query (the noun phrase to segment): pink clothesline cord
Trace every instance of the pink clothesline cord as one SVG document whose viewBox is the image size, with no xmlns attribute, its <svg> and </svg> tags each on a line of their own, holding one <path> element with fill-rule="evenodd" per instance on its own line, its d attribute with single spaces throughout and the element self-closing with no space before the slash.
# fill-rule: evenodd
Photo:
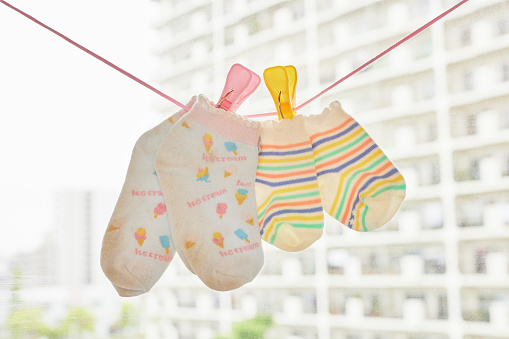
<svg viewBox="0 0 509 339">
<path fill-rule="evenodd" d="M 95 53 L 55 30 L 33 17 L 3 0 L 0 0 L 0 2 L 41 26 L 41 27 L 45 28 L 73 45 L 123 74 L 128 77 L 149 89 L 183 109 L 188 111 L 190 108 L 169 96 L 152 86 L 135 76 Z M 382 52 L 366 62 L 345 76 L 335 82 L 316 95 L 295 108 L 296 112 L 341 83 L 371 64 L 397 47 L 403 43 L 414 37 L 456 9 L 465 3 L 470 0 L 462 0 L 455 5 L 416 30 L 406 36 Z M 277 115 L 276 111 L 267 113 L 244 115 L 245 118 L 272 116 Z"/>
<path fill-rule="evenodd" d="M 152 86 L 135 76 L 121 68 L 104 58 L 100 56 L 57 31 L 50 27 L 46 25 L 32 16 L 26 13 L 3 0 L 0 0 L 0 2 L 31 20 L 55 34 L 85 52 L 99 60 L 123 74 L 128 77 L 144 86 L 149 89 L 178 106 L 187 111 L 189 111 L 190 108 L 169 96 Z"/>
</svg>

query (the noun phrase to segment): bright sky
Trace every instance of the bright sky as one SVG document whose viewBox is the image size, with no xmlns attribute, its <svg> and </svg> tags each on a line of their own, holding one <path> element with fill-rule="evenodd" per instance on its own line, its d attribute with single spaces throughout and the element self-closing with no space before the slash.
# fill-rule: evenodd
<svg viewBox="0 0 509 339">
<path fill-rule="evenodd" d="M 138 84 L 0 3 L 0 155 L 2 159 L 0 169 L 0 230 L 9 234 L 8 241 L 3 241 L 0 247 L 0 257 L 20 251 L 34 250 L 42 240 L 42 235 L 50 228 L 55 212 L 52 203 L 55 190 L 71 188 L 110 188 L 119 192 L 125 176 L 132 148 L 138 136 L 164 119 L 153 107 L 161 98 Z M 157 87 L 153 80 L 157 65 L 157 58 L 154 54 L 157 34 L 153 27 L 157 17 L 156 4 L 148 0 L 94 0 L 80 1 L 58 0 L 7 1 L 128 71 Z"/>
</svg>

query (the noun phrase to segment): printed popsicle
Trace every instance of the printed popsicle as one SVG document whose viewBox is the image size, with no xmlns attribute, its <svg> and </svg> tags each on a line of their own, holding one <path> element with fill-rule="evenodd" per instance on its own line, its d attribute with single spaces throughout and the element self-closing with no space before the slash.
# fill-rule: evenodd
<svg viewBox="0 0 509 339">
<path fill-rule="evenodd" d="M 159 203 L 154 209 L 154 214 L 155 212 L 154 218 L 157 218 L 158 215 L 161 215 L 165 213 L 166 211 L 166 207 L 164 203 Z"/>
<path fill-rule="evenodd" d="M 216 209 L 216 213 L 219 214 L 220 218 L 226 213 L 227 209 L 227 204 L 225 203 L 218 203 Z"/>
<path fill-rule="evenodd" d="M 248 239 L 248 235 L 241 229 L 240 228 L 238 229 L 234 232 L 241 240 L 245 240 L 246 242 L 250 243 L 250 240 Z"/>
<path fill-rule="evenodd" d="M 160 242 L 162 247 L 166 250 L 166 254 L 169 255 L 170 241 L 168 236 L 166 235 L 162 235 L 164 236 L 159 236 Z"/>
<path fill-rule="evenodd" d="M 227 151 L 232 152 L 236 155 L 237 155 L 237 147 L 235 143 L 233 142 L 227 141 L 229 142 L 225 142 L 225 146 L 227 150 Z"/>
</svg>

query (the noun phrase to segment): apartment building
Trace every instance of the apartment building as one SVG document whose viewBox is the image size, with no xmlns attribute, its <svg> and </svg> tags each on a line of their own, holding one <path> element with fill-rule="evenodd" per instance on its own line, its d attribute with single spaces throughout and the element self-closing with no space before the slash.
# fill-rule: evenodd
<svg viewBox="0 0 509 339">
<path fill-rule="evenodd" d="M 209 290 L 176 259 L 151 292 L 142 297 L 146 338 L 212 338 L 215 334 L 228 333 L 233 322 L 250 318 L 260 312 L 273 313 L 275 324 L 268 335 L 275 338 L 400 339 L 482 339 L 509 338 L 509 0 L 485 0 L 468 2 L 428 29 L 307 106 L 299 114 L 317 114 L 333 100 L 339 100 L 347 112 L 359 121 L 402 172 L 407 182 L 407 197 L 397 215 L 383 228 L 375 232 L 358 234 L 328 217 L 323 237 L 306 251 L 288 254 L 264 243 L 266 256 L 263 271 L 253 282 L 235 291 L 222 293 Z M 203 93 L 215 102 L 219 99 L 229 67 L 235 63 L 241 63 L 261 75 L 268 66 L 293 64 L 298 70 L 297 103 L 308 99 L 457 2 L 450 0 L 363 0 L 359 1 L 333 0 L 260 1 L 248 0 L 159 0 L 160 20 L 156 23 L 160 33 L 160 44 L 157 48 L 161 66 L 157 78 L 164 90 L 184 102 L 194 94 Z M 263 84 L 237 111 L 241 114 L 261 113 L 274 110 L 270 96 Z M 178 109 L 169 104 L 158 108 L 166 115 Z"/>
</svg>

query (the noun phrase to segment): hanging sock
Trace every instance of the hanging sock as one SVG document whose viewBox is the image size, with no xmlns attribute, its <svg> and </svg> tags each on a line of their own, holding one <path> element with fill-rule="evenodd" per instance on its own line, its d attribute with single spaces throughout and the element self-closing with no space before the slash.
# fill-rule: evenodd
<svg viewBox="0 0 509 339">
<path fill-rule="evenodd" d="M 173 244 L 166 210 L 167 206 L 162 194 L 154 164 L 155 157 L 160 144 L 169 131 L 185 112 L 181 110 L 170 117 L 154 128 L 143 134 L 137 141 L 133 150 L 125 181 L 103 239 L 101 254 L 101 266 L 106 276 L 110 280 L 120 296 L 127 297 L 135 296 L 148 292 L 158 280 L 174 257 L 175 249 Z M 191 106 L 197 98 L 193 98 L 187 105 Z"/>
<path fill-rule="evenodd" d="M 325 211 L 343 224 L 356 231 L 370 231 L 380 228 L 392 218 L 399 208 L 405 196 L 406 187 L 404 179 L 398 170 L 366 132 L 352 117 L 345 113 L 338 101 L 334 101 L 319 115 L 306 117 L 305 127 L 311 140 L 318 181 L 320 188 Z"/>
<path fill-rule="evenodd" d="M 297 72 L 294 66 L 277 66 L 266 69 L 263 74 L 266 85 L 273 98 L 278 113 L 279 121 L 265 121 L 261 124 L 259 154 L 256 183 L 256 193 L 259 225 L 262 239 L 285 251 L 300 251 L 308 247 L 321 237 L 323 230 L 324 218 L 311 143 L 304 127 L 304 121 L 302 116 L 294 116 L 296 92 Z"/>
<path fill-rule="evenodd" d="M 184 128 L 180 123 L 175 126 L 162 142 L 156 157 L 155 164 L 165 199 L 172 202 L 168 206 L 168 214 L 171 221 L 170 228 L 178 254 L 208 287 L 221 291 L 232 290 L 250 282 L 259 272 L 263 264 L 263 255 L 260 234 L 257 224 L 254 187 L 257 159 L 257 146 L 259 138 L 259 126 L 257 122 L 250 121 L 230 112 L 217 108 L 203 96 L 199 96 L 198 100 L 182 119 L 189 128 Z"/>
<path fill-rule="evenodd" d="M 258 219 L 262 239 L 285 251 L 300 251 L 308 247 L 322 236 L 324 222 L 324 216 L 315 166 L 311 142 L 305 130 L 303 116 L 294 116 L 292 120 L 284 119 L 277 121 L 262 121 L 260 132 L 260 148 L 256 178 L 256 197 L 258 209 Z"/>
</svg>

